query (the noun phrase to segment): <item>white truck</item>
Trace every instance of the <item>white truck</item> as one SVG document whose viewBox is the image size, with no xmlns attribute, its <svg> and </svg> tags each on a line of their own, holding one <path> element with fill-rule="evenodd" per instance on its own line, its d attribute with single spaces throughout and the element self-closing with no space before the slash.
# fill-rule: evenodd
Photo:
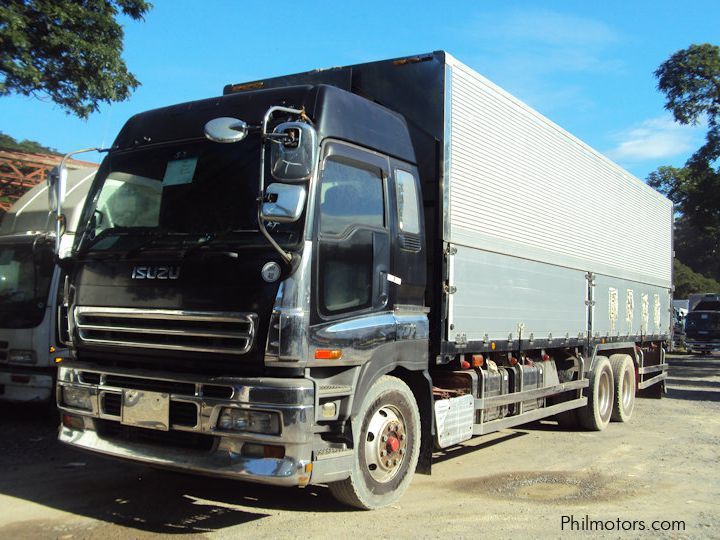
<svg viewBox="0 0 720 540">
<path fill-rule="evenodd" d="M 226 87 L 222 96 L 137 114 L 125 124 L 103 162 L 85 207 L 71 257 L 61 263 L 68 274 L 67 310 L 72 356 L 58 368 L 58 402 L 63 414 L 59 440 L 80 449 L 157 466 L 276 485 L 327 484 L 338 500 L 364 509 L 389 505 L 403 493 L 415 471 L 430 472 L 433 448 L 449 448 L 469 438 L 547 417 L 596 431 L 631 418 L 637 392 L 662 396 L 671 323 L 672 203 L 650 187 L 445 52 L 309 72 Z"/>
<path fill-rule="evenodd" d="M 54 401 L 55 357 L 61 357 L 65 347 L 59 342 L 56 328 L 60 272 L 55 263 L 54 243 L 55 235 L 55 218 L 48 205 L 48 187 L 39 183 L 22 196 L 4 217 L 0 229 L 0 401 Z M 68 221 L 62 246 L 61 256 L 65 256 L 70 248 L 81 209 L 95 173 L 95 169 L 72 169 L 68 175 L 68 187 L 64 210 Z"/>
</svg>

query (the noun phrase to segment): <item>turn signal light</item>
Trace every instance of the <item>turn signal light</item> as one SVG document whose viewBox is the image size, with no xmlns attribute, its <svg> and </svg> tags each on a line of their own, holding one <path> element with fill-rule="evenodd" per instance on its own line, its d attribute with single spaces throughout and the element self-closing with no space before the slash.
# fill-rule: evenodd
<svg viewBox="0 0 720 540">
<path fill-rule="evenodd" d="M 342 355 L 342 350 L 338 349 L 317 349 L 315 353 L 315 359 L 324 360 L 337 360 L 341 359 Z"/>
<path fill-rule="evenodd" d="M 478 368 L 483 366 L 484 364 L 484 356 L 481 354 L 475 354 L 477 355 L 472 355 L 472 364 L 474 368 Z"/>
</svg>

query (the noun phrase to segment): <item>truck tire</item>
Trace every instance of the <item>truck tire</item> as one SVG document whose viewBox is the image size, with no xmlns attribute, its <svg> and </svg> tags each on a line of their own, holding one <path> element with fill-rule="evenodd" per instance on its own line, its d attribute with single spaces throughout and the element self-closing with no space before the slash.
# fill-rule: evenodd
<svg viewBox="0 0 720 540">
<path fill-rule="evenodd" d="M 352 421 L 355 449 L 351 474 L 347 479 L 329 484 L 330 493 L 339 501 L 347 505 L 363 509 L 376 509 L 391 504 L 400 498 L 411 482 L 418 460 L 420 445 L 420 415 L 414 395 L 407 385 L 398 378 L 384 375 L 372 385 L 364 398 L 356 416 Z"/>
<path fill-rule="evenodd" d="M 611 420 L 617 422 L 628 422 L 632 416 L 635 404 L 636 386 L 635 366 L 631 357 L 626 354 L 614 354 L 609 358 L 612 369 L 614 382 L 614 391 L 615 395 Z"/>
<path fill-rule="evenodd" d="M 604 430 L 609 423 L 613 408 L 614 394 L 613 373 L 609 359 L 604 356 L 597 356 L 589 378 L 589 385 L 586 391 L 588 402 L 586 406 L 577 410 L 578 418 L 580 425 L 587 430 L 598 431 Z"/>
</svg>

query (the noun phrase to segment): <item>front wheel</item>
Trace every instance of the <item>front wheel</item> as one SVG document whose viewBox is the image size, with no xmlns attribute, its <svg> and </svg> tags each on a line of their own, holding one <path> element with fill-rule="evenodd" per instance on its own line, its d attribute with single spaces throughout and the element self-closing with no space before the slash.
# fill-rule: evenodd
<svg viewBox="0 0 720 540">
<path fill-rule="evenodd" d="M 355 450 L 351 475 L 345 480 L 328 484 L 333 496 L 342 503 L 362 509 L 375 509 L 391 504 L 400 498 L 411 482 L 418 460 L 420 441 L 420 423 L 419 412 L 413 393 L 405 383 L 398 378 L 386 375 L 378 379 L 368 391 L 352 423 Z"/>
</svg>

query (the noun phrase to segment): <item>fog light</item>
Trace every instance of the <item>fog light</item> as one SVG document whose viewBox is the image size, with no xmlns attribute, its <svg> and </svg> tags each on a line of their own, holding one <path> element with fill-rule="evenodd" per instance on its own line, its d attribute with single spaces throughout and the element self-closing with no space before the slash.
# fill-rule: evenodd
<svg viewBox="0 0 720 540">
<path fill-rule="evenodd" d="M 81 388 L 62 386 L 62 403 L 68 407 L 86 410 L 92 410 L 92 406 L 91 395 L 87 389 Z"/>
<path fill-rule="evenodd" d="M 249 443 L 245 443 L 242 448 L 241 455 L 248 457 L 283 459 L 285 456 L 285 448 L 282 446 L 264 445 Z"/>
<path fill-rule="evenodd" d="M 20 350 L 10 350 L 8 354 L 8 363 L 13 364 L 35 364 L 37 361 L 34 351 Z"/>
<path fill-rule="evenodd" d="M 71 429 L 80 430 L 84 430 L 84 420 L 80 417 L 68 414 L 63 414 L 62 418 L 62 422 L 64 426 Z"/>
<path fill-rule="evenodd" d="M 233 408 L 223 408 L 218 421 L 218 428 L 225 431 L 239 431 L 266 434 L 280 434 L 280 419 L 278 413 L 273 412 L 257 411 Z"/>
</svg>

